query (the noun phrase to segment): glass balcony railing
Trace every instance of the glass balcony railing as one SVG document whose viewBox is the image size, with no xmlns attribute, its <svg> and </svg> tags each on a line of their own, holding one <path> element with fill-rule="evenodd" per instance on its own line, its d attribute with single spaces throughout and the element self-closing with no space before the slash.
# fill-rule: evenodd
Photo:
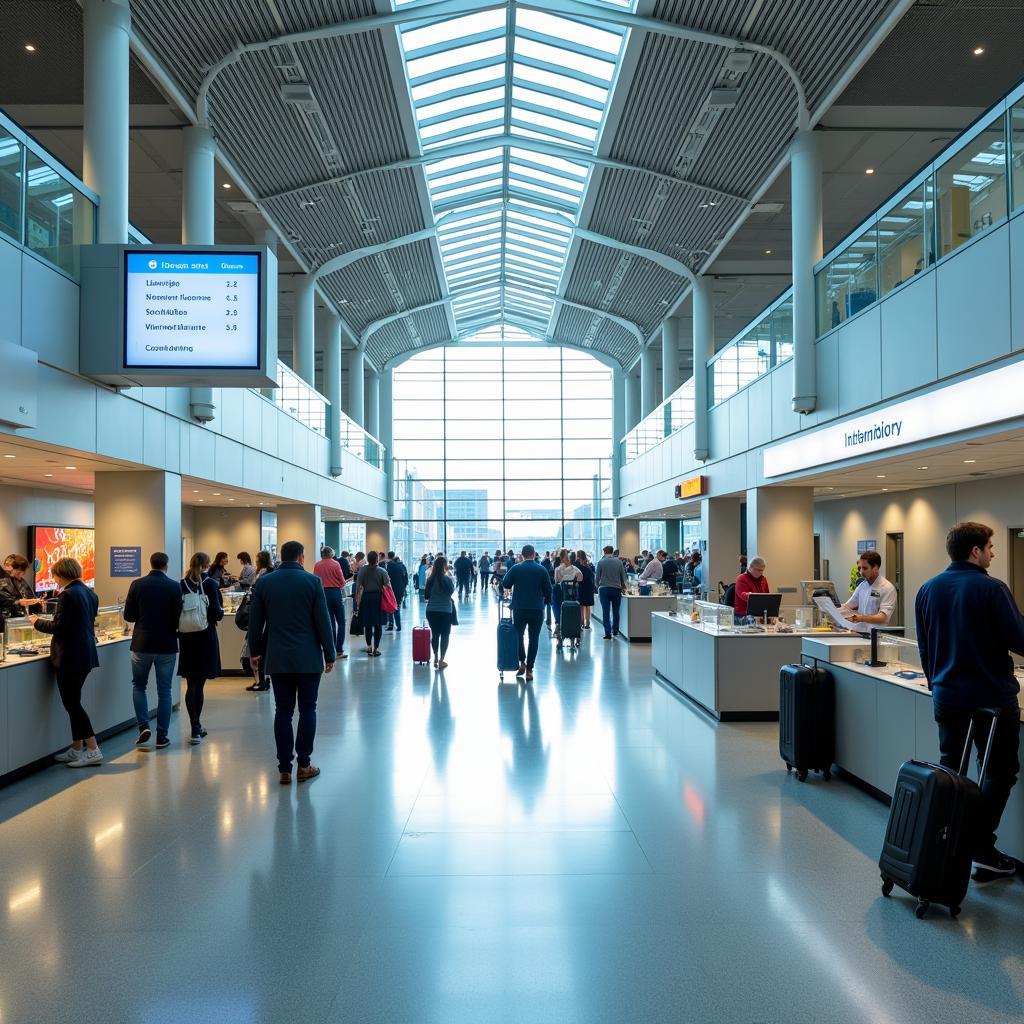
<svg viewBox="0 0 1024 1024">
<path fill-rule="evenodd" d="M 384 446 L 375 438 L 342 413 L 340 435 L 342 447 L 347 449 L 355 455 L 377 469 L 384 470 Z"/>
<path fill-rule="evenodd" d="M 820 337 L 929 268 L 939 260 L 1007 218 L 1024 205 L 1024 86 L 1020 86 L 988 111 L 851 234 L 815 268 L 817 333 Z"/>
<path fill-rule="evenodd" d="M 694 416 L 694 382 L 691 377 L 673 394 L 625 435 L 621 442 L 621 459 L 624 464 L 637 458 L 669 436 L 693 422 Z"/>
<path fill-rule="evenodd" d="M 79 275 L 78 247 L 94 242 L 98 198 L 66 168 L 10 119 L 0 113 L 0 236 L 21 246 L 76 280 Z"/>
</svg>

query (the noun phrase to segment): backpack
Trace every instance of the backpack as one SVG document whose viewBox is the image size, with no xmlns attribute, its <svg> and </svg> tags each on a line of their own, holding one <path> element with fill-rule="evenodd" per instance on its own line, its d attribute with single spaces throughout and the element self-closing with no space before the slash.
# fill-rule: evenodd
<svg viewBox="0 0 1024 1024">
<path fill-rule="evenodd" d="M 183 634 L 204 631 L 208 625 L 208 615 L 209 599 L 200 582 L 199 590 L 193 591 L 190 582 L 187 577 L 184 581 L 186 586 L 186 591 L 183 596 L 183 605 L 179 618 L 178 631 Z"/>
<path fill-rule="evenodd" d="M 242 599 L 237 608 L 235 614 L 235 623 L 238 628 L 243 631 L 247 631 L 249 626 L 251 598 L 251 592 L 247 592 Z"/>
<path fill-rule="evenodd" d="M 736 586 L 734 582 L 727 587 L 721 600 L 721 604 L 735 608 L 735 598 Z"/>
</svg>

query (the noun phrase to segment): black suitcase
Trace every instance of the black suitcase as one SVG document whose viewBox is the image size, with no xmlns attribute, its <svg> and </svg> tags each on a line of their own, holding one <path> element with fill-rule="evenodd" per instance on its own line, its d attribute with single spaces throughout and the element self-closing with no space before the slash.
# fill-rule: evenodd
<svg viewBox="0 0 1024 1024">
<path fill-rule="evenodd" d="M 972 717 L 959 772 L 940 765 L 913 760 L 904 763 L 899 771 L 879 863 L 883 896 L 889 896 L 895 884 L 917 899 L 916 916 L 922 919 L 932 902 L 948 907 L 952 917 L 959 915 L 971 876 L 973 827 L 980 809 L 981 795 L 979 785 L 966 776 L 974 728 Z M 998 713 L 992 712 L 992 720 L 978 779 L 984 777 L 993 740 Z"/>
<path fill-rule="evenodd" d="M 563 591 L 563 599 L 560 607 L 559 622 L 559 647 L 562 641 L 569 641 L 573 646 L 578 646 L 582 636 L 582 618 L 581 607 L 577 599 L 577 593 L 575 585 L 565 581 L 562 585 Z"/>
<path fill-rule="evenodd" d="M 779 716 L 779 750 L 788 772 L 795 769 L 800 782 L 805 781 L 809 770 L 822 773 L 825 780 L 829 780 L 835 755 L 835 714 L 834 679 L 827 670 L 803 665 L 790 664 L 783 666 L 780 673 Z"/>
</svg>

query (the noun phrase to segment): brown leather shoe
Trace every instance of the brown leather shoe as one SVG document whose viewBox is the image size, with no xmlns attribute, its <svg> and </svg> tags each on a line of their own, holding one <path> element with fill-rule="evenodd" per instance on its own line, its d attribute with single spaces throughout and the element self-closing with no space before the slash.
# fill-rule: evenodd
<svg viewBox="0 0 1024 1024">
<path fill-rule="evenodd" d="M 525 663 L 521 662 L 517 670 L 516 675 L 521 676 L 525 674 L 527 670 Z"/>
<path fill-rule="evenodd" d="M 318 776 L 321 773 L 319 768 L 311 764 L 305 767 L 299 766 L 297 770 L 297 778 L 299 783 L 305 782 Z"/>
<path fill-rule="evenodd" d="M 279 780 L 280 784 L 285 785 L 290 785 L 292 781 L 292 777 L 291 772 L 281 772 L 279 776 Z"/>
</svg>

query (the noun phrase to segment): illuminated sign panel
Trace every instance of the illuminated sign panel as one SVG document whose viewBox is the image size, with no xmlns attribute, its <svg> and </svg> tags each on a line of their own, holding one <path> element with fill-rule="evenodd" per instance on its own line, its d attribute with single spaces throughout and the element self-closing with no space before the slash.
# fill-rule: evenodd
<svg viewBox="0 0 1024 1024">
<path fill-rule="evenodd" d="M 699 475 L 683 481 L 675 486 L 675 496 L 679 499 L 684 499 L 702 496 L 705 492 L 705 488 L 706 476 Z"/>
</svg>

